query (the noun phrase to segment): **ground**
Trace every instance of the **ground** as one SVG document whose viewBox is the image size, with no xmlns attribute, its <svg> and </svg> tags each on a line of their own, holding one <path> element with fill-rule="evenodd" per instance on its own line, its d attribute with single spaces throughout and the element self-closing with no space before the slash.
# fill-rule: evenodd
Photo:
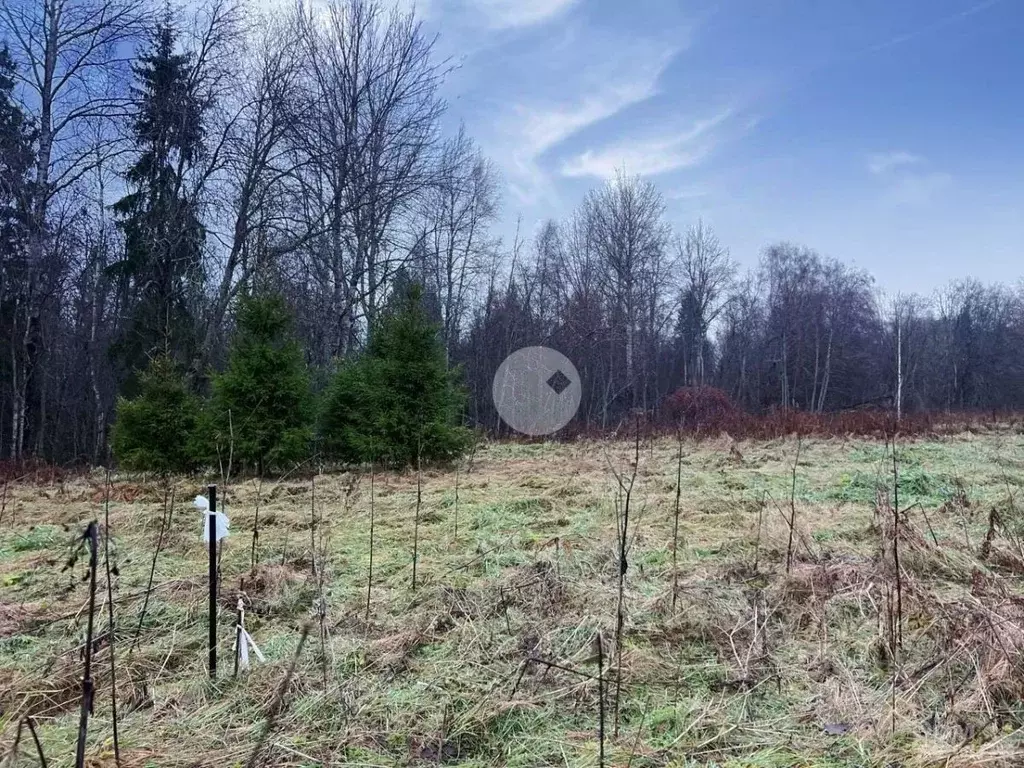
<svg viewBox="0 0 1024 768">
<path fill-rule="evenodd" d="M 417 473 L 377 473 L 373 479 L 374 555 L 368 606 L 371 477 L 340 474 L 220 482 L 219 498 L 232 523 L 221 561 L 219 673 L 215 683 L 207 675 L 207 560 L 193 499 L 211 478 L 175 479 L 171 521 L 161 546 L 140 635 L 136 635 L 161 526 L 165 487 L 159 479 L 115 474 L 109 502 L 121 764 L 125 766 L 245 766 L 260 743 L 259 763 L 270 765 L 596 766 L 599 760 L 599 688 L 605 687 L 605 765 L 690 767 L 1014 766 L 1024 764 L 1024 584 L 1024 435 L 993 429 L 949 438 L 898 443 L 898 516 L 891 453 L 882 441 L 830 439 L 735 443 L 727 438 L 682 444 L 677 563 L 672 567 L 678 445 L 671 437 L 643 441 L 630 499 L 620 661 L 616 649 L 620 567 L 616 523 L 624 514 L 635 445 L 626 441 L 485 445 L 459 467 L 424 469 L 417 528 Z M 6 487 L 0 528 L 0 756 L 9 754 L 22 716 L 32 714 L 50 766 L 73 765 L 88 601 L 87 557 L 61 571 L 89 519 L 104 519 L 105 477 L 97 472 L 47 484 L 24 479 Z M 105 574 L 101 543 L 93 664 L 97 689 L 86 754 L 89 766 L 114 765 Z M 244 595 L 247 627 L 267 660 L 233 677 L 234 607 Z M 27 727 L 20 740 L 18 765 L 37 764 Z M 252 530 L 259 497 L 258 565 L 252 566 Z M 605 686 L 593 652 L 600 632 Z M 309 638 L 296 657 L 304 624 Z"/>
</svg>

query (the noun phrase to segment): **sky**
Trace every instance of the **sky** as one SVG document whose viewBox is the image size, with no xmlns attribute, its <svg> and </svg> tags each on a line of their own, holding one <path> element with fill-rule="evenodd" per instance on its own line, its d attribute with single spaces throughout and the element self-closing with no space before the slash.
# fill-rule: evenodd
<svg viewBox="0 0 1024 768">
<path fill-rule="evenodd" d="M 1024 274 L 1024 0 L 453 0 L 414 0 L 426 32 L 438 35 L 437 52 L 457 65 L 445 85 L 450 130 L 461 122 L 499 169 L 503 182 L 501 234 L 509 241 L 521 216 L 523 234 L 530 238 L 545 218 L 566 218 L 589 190 L 621 170 L 653 180 L 665 197 L 667 221 L 680 231 L 700 218 L 712 226 L 741 267 L 754 267 L 765 244 L 787 239 L 869 271 L 885 290 L 928 293 L 961 276 L 1012 283 Z"/>
</svg>

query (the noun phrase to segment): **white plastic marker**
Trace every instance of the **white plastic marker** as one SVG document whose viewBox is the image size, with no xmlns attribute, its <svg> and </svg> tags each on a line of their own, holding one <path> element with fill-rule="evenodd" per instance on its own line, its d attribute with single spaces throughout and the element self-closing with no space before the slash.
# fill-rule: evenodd
<svg viewBox="0 0 1024 768">
<path fill-rule="evenodd" d="M 237 669 L 246 670 L 250 667 L 249 654 L 250 648 L 259 662 L 265 662 L 265 658 L 253 639 L 244 626 L 244 603 L 240 596 L 237 607 L 238 613 L 238 623 L 236 627 L 236 638 L 234 650 L 236 655 Z"/>
<path fill-rule="evenodd" d="M 194 501 L 194 506 L 203 514 L 202 540 L 205 544 L 209 542 L 209 530 L 208 517 L 211 513 L 209 507 L 209 501 L 205 496 L 197 495 Z M 216 511 L 216 540 L 219 541 L 229 536 L 229 519 L 223 512 Z"/>
</svg>

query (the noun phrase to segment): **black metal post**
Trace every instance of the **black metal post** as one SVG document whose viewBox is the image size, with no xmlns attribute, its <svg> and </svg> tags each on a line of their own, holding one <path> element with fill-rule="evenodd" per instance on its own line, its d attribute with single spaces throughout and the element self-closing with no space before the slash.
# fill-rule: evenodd
<svg viewBox="0 0 1024 768">
<path fill-rule="evenodd" d="M 217 568 L 216 501 L 216 485 L 208 485 L 209 508 L 208 521 L 209 555 L 209 672 L 211 679 L 216 678 L 217 654 L 216 650 L 217 634 L 216 622 L 217 618 L 217 581 L 218 577 Z"/>
</svg>

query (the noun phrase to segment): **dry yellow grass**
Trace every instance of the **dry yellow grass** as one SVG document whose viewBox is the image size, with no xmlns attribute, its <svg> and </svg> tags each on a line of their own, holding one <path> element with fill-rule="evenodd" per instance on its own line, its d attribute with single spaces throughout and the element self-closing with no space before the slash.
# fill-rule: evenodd
<svg viewBox="0 0 1024 768">
<path fill-rule="evenodd" d="M 138 648 L 128 656 L 159 531 L 163 492 L 159 481 L 115 476 L 109 513 L 119 573 L 115 586 L 122 762 L 124 766 L 225 766 L 246 763 L 305 621 L 315 623 L 262 758 L 272 765 L 597 765 L 597 668 L 587 661 L 595 632 L 614 638 L 617 593 L 616 472 L 630 473 L 630 442 L 579 442 L 564 444 L 488 444 L 457 475 L 453 468 L 423 470 L 417 590 L 411 590 L 416 474 L 378 473 L 375 479 L 376 548 L 370 610 L 367 616 L 369 476 L 333 473 L 315 478 L 319 534 L 311 530 L 310 479 L 264 480 L 260 493 L 260 564 L 250 569 L 250 542 L 258 485 L 251 478 L 222 484 L 218 493 L 233 530 L 222 556 L 220 679 L 211 684 L 206 677 L 206 562 L 192 498 L 205 487 L 205 477 L 175 481 L 175 506 Z M 894 657 L 887 641 L 893 593 L 891 467 L 882 443 L 841 439 L 803 441 L 796 478 L 793 566 L 785 573 L 795 441 L 735 444 L 727 439 L 684 445 L 678 583 L 673 611 L 671 553 L 677 451 L 673 440 L 643 442 L 632 504 L 631 547 L 626 579 L 619 736 L 612 739 L 613 696 L 609 695 L 608 766 L 1008 766 L 1024 764 L 1021 740 L 1024 631 L 1023 499 L 1009 500 L 1024 484 L 1022 437 L 996 432 L 900 447 L 902 647 Z M 72 764 L 86 592 L 81 565 L 62 573 L 70 542 L 89 519 L 102 516 L 104 480 L 95 474 L 54 486 L 12 485 L 0 530 L 0 754 L 8 752 L 20 717 L 34 713 L 51 765 Z M 97 697 L 87 753 L 92 765 L 112 765 L 108 640 L 96 644 Z M 268 659 L 237 680 L 230 678 L 233 608 L 239 594 L 247 601 L 249 629 Z M 316 622 L 314 565 L 324 571 L 326 620 L 323 643 Z M 19 765 L 33 761 L 24 738 Z"/>
</svg>

